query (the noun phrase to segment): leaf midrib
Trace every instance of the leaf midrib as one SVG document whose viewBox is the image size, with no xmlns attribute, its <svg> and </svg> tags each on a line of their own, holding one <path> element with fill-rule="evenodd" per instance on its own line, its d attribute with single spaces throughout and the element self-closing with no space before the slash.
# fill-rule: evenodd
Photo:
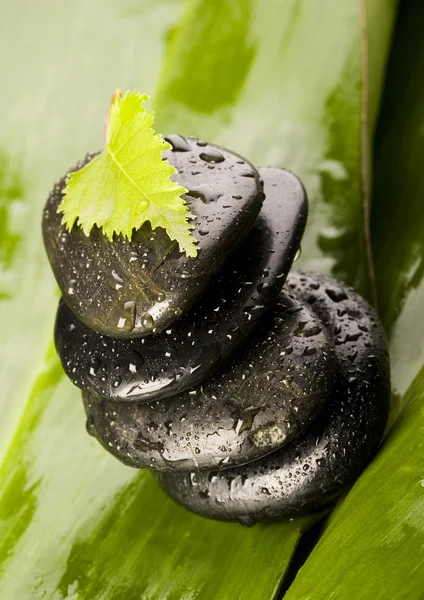
<svg viewBox="0 0 424 600">
<path fill-rule="evenodd" d="M 123 174 L 130 182 L 134 187 L 142 196 L 149 205 L 150 202 L 149 197 L 143 192 L 117 159 L 115 154 L 111 149 L 109 145 L 106 146 L 106 151 L 109 156 Z"/>
</svg>

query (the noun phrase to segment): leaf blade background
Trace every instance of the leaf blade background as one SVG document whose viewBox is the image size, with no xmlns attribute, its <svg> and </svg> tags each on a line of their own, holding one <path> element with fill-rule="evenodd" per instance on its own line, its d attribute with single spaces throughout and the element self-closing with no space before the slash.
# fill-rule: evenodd
<svg viewBox="0 0 424 600">
<path fill-rule="evenodd" d="M 422 165 L 424 158 L 423 128 L 424 76 L 424 44 L 421 36 L 424 23 L 424 7 L 419 3 L 404 3 L 400 10 L 375 145 L 375 170 L 373 220 L 373 237 L 381 315 L 389 337 L 392 366 L 393 400 L 390 430 L 378 455 L 330 517 L 327 528 L 295 580 L 286 597 L 290 599 L 345 597 L 353 593 L 364 599 L 421 598 L 424 587 L 424 474 L 424 328 L 421 316 L 424 296 L 423 267 L 424 211 L 422 199 L 424 188 Z"/>
<path fill-rule="evenodd" d="M 0 264 L 0 330 L 3 336 L 0 351 L 0 380 L 2 384 L 0 434 L 0 457 L 4 454 L 18 424 L 32 385 L 43 365 L 44 356 L 51 339 L 56 301 L 55 284 L 46 262 L 41 235 L 41 214 L 47 196 L 55 181 L 89 151 L 101 147 L 103 138 L 102 124 L 111 92 L 119 85 L 130 88 L 136 83 L 148 90 L 153 89 L 165 47 L 167 31 L 177 19 L 182 7 L 182 2 L 144 2 L 138 7 L 128 0 L 118 4 L 77 1 L 73 3 L 44 1 L 40 3 L 17 0 L 2 11 L 0 43 L 1 60 L 0 65 L 3 89 L 9 91 L 0 96 L 0 111 L 3 116 L 0 129 L 0 214 L 1 219 Z"/>
<path fill-rule="evenodd" d="M 13 182 L 10 156 L 36 185 L 31 188 L 30 214 L 34 219 L 53 180 L 102 136 L 94 131 L 100 111 L 102 120 L 104 99 L 127 77 L 127 87 L 150 88 L 164 50 L 165 30 L 172 26 L 163 74 L 156 99 L 159 126 L 166 133 L 173 129 L 198 134 L 239 151 L 259 164 L 281 164 L 291 168 L 305 180 L 313 207 L 303 251 L 303 266 L 332 272 L 367 290 L 360 173 L 360 115 L 361 67 L 358 5 L 347 1 L 341 3 L 305 1 L 272 0 L 270 14 L 264 15 L 259 2 L 231 2 L 226 13 L 213 12 L 210 2 L 188 2 L 182 17 L 180 2 L 146 3 L 139 6 L 107 4 L 108 16 L 92 50 L 90 35 L 99 5 L 93 3 L 89 20 L 81 3 L 55 17 L 54 25 L 47 26 L 46 49 L 30 61 L 26 73 L 38 65 L 29 83 L 46 68 L 50 74 L 37 102 L 40 121 L 20 122 L 27 108 L 24 103 L 14 107 L 8 124 L 0 134 L 3 146 L 8 148 L 5 183 Z M 22 388 L 2 402 L 11 411 L 0 427 L 5 455 L 0 476 L 5 485 L 0 497 L 0 520 L 10 546 L 0 546 L 1 570 L 0 597 L 39 598 L 139 598 L 141 593 L 150 598 L 239 597 L 275 596 L 300 534 L 312 521 L 244 529 L 234 525 L 209 523 L 185 512 L 166 500 L 148 474 L 137 474 L 117 463 L 84 434 L 84 417 L 77 391 L 63 378 L 52 349 L 44 356 L 50 338 L 55 301 L 54 286 L 37 232 L 23 240 L 10 275 L 18 276 L 23 263 L 33 252 L 29 280 L 17 290 L 14 300 L 4 298 L 0 316 L 12 340 L 8 350 L 12 358 L 26 341 L 20 370 L 1 360 L 10 391 L 15 389 L 17 372 L 26 374 Z M 376 8 L 368 31 L 375 58 L 370 103 L 370 127 L 372 131 L 395 3 L 380 2 L 385 27 L 379 28 L 380 14 Z M 215 91 L 209 80 L 198 79 L 195 72 L 207 31 L 213 31 L 217 39 L 210 39 L 205 69 L 212 82 L 222 78 L 223 85 Z M 68 45 L 77 55 L 49 55 L 59 42 L 56 29 L 63 19 L 70 21 Z M 137 27 L 146 35 L 146 46 L 156 39 L 153 64 L 133 65 L 145 46 Z M 233 62 L 223 55 L 219 38 L 239 40 Z M 33 287 L 41 292 L 34 303 L 35 327 L 24 310 Z M 56 112 L 48 112 L 52 85 L 61 99 Z M 86 84 L 91 92 L 90 110 L 83 114 L 86 100 L 79 92 Z M 72 86 L 60 69 L 74 64 Z M 238 575 L 254 571 L 256 589 Z M 16 32 L 11 24 L 5 24 L 4 45 Z M 38 17 L 41 22 L 52 9 L 48 1 Z M 93 70 L 102 65 L 101 83 L 92 78 Z M 126 540 L 131 548 L 128 559 L 121 549 Z M 103 63 L 109 54 L 113 59 L 107 70 Z M 142 550 L 147 548 L 152 556 L 147 563 Z M 72 118 L 60 129 L 64 113 Z M 40 157 L 37 147 L 47 133 Z M 115 29 L 110 49 L 109 28 Z M 17 326 L 16 316 L 20 311 L 24 316 Z M 90 563 L 90 556 L 98 549 L 98 556 Z M 22 130 L 32 139 L 23 142 Z M 237 79 L 237 64 L 244 64 Z M 57 89 L 51 82 L 58 75 Z M 158 512 L 159 523 L 151 522 Z M 14 81 L 12 70 L 7 81 Z"/>
</svg>

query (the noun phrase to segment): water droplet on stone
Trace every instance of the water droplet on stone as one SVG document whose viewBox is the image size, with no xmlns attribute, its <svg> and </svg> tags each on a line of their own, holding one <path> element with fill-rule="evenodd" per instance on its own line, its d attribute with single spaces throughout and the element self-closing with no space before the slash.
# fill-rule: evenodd
<svg viewBox="0 0 424 600">
<path fill-rule="evenodd" d="M 191 150 L 190 146 L 187 141 L 183 136 L 176 134 L 172 134 L 165 137 L 164 140 L 170 143 L 174 152 L 185 152 Z"/>
<path fill-rule="evenodd" d="M 188 196 L 194 197 L 199 199 L 206 204 L 217 201 L 223 194 L 215 190 L 207 184 L 202 184 L 196 187 L 192 187 L 187 193 Z"/>
<path fill-rule="evenodd" d="M 329 298 L 335 302 L 339 302 L 347 299 L 347 295 L 345 291 L 341 288 L 337 289 L 338 288 L 327 288 L 325 291 Z"/>
<path fill-rule="evenodd" d="M 251 375 L 251 371 L 249 369 L 245 369 L 242 374 L 241 377 L 242 380 L 248 380 Z"/>
<path fill-rule="evenodd" d="M 76 280 L 75 279 L 71 279 L 70 282 L 71 285 L 70 286 L 68 289 L 68 293 L 69 295 L 73 295 L 74 293 L 74 286 L 76 282 Z"/>
<path fill-rule="evenodd" d="M 152 316 L 148 313 L 145 313 L 142 318 L 141 321 L 143 328 L 149 331 L 153 329 L 154 325 L 154 321 Z"/>
<path fill-rule="evenodd" d="M 293 333 L 294 336 L 299 337 L 312 337 L 317 335 L 321 333 L 322 329 L 321 327 L 312 322 L 306 321 L 300 321 L 297 328 Z"/>
<path fill-rule="evenodd" d="M 224 161 L 225 159 L 223 155 L 217 150 L 211 148 L 207 152 L 203 152 L 200 154 L 200 158 L 206 162 L 213 163 L 220 163 Z"/>
<path fill-rule="evenodd" d="M 118 377 L 115 377 L 112 383 L 112 386 L 115 388 L 119 387 L 119 386 L 122 382 L 122 381 L 121 377 L 117 376 Z"/>
<path fill-rule="evenodd" d="M 124 281 L 115 270 L 112 270 L 112 274 L 113 280 L 111 288 L 112 287 L 116 288 L 114 289 L 119 289 L 123 287 Z"/>
<path fill-rule="evenodd" d="M 101 366 L 101 362 L 99 358 L 98 357 L 94 357 L 90 359 L 88 367 L 89 374 L 93 376 L 96 376 Z"/>
<path fill-rule="evenodd" d="M 136 306 L 134 301 L 126 301 L 123 306 L 123 313 L 122 320 L 120 329 L 121 328 L 127 331 L 132 331 L 134 327 L 135 323 L 136 315 Z"/>
</svg>

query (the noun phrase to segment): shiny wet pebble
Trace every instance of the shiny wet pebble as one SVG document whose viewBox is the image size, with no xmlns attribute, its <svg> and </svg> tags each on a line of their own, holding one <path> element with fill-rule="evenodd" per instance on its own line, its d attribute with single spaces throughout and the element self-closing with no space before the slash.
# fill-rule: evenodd
<svg viewBox="0 0 424 600">
<path fill-rule="evenodd" d="M 208 284 L 253 225 L 263 200 L 263 191 L 256 168 L 236 154 L 212 145 L 199 146 L 196 138 L 184 138 L 175 135 L 168 138 L 173 148 L 163 154 L 178 172 L 171 177 L 189 190 L 186 199 L 191 212 L 195 216 L 193 233 L 198 242 L 198 255 L 196 259 L 190 258 L 180 252 L 176 243 L 160 228 L 153 230 L 148 222 L 134 234 L 130 242 L 120 235 L 111 243 L 97 227 L 87 237 L 77 225 L 69 233 L 61 223 L 62 215 L 57 213 L 66 181 L 66 176 L 53 188 L 44 210 L 43 223 L 44 242 L 53 271 L 64 298 L 77 317 L 89 327 L 105 335 L 121 338 L 131 338 L 154 333 L 168 328 L 195 303 Z M 73 170 L 81 168 L 95 155 L 90 155 Z"/>
<path fill-rule="evenodd" d="M 298 435 L 312 422 L 323 408 L 333 384 L 335 362 L 333 346 L 326 333 L 320 319 L 294 297 L 283 291 L 270 314 L 264 317 L 263 321 L 251 338 L 226 366 L 194 388 L 165 400 L 147 403 L 126 403 L 111 401 L 92 394 L 84 395 L 90 431 L 107 449 L 124 462 L 132 466 L 141 467 L 149 466 L 160 470 L 181 471 L 223 468 L 248 462 L 274 451 Z"/>
</svg>

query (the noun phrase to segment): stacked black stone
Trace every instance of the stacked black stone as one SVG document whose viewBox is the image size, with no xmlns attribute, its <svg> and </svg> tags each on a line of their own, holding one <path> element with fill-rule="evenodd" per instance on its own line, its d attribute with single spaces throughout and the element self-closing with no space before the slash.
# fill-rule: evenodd
<svg viewBox="0 0 424 600">
<path fill-rule="evenodd" d="M 67 176 L 54 187 L 45 207 L 43 230 L 47 252 L 62 294 L 56 320 L 55 343 L 64 368 L 73 383 L 83 390 L 88 430 L 110 452 L 127 465 L 158 470 L 161 485 L 178 503 L 206 517 L 246 523 L 299 516 L 323 509 L 359 476 L 378 448 L 388 414 L 390 387 L 386 337 L 372 308 L 351 288 L 324 275 L 289 271 L 298 252 L 307 217 L 307 199 L 302 185 L 292 173 L 276 168 L 255 169 L 248 161 L 233 153 L 190 137 L 168 136 L 172 148 L 165 156 L 176 168 L 178 182 L 189 190 L 186 198 L 193 216 L 199 253 L 195 259 L 185 257 L 161 228 L 153 231 L 147 223 L 129 240 L 119 237 L 110 243 L 97 228 L 88 237 L 76 226 L 68 233 L 57 212 Z M 91 154 L 76 169 L 91 160 Z"/>
</svg>

